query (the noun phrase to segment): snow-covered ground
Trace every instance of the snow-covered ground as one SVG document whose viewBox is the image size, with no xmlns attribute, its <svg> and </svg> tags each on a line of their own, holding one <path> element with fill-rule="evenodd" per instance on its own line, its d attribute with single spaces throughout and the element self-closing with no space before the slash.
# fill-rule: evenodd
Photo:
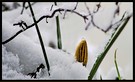
<svg viewBox="0 0 135 82">
<path fill-rule="evenodd" d="M 100 31 L 94 30 L 98 28 L 93 28 L 89 27 L 88 31 L 85 31 L 84 28 L 86 25 L 83 20 L 82 18 L 77 15 L 71 13 L 67 13 L 65 19 L 62 19 L 63 15 L 59 14 L 61 28 L 62 40 L 62 44 L 63 50 L 60 50 L 56 48 L 54 49 L 49 46 L 50 43 L 53 43 L 57 48 L 57 41 L 56 24 L 55 17 L 48 19 L 48 24 L 44 18 L 38 25 L 43 39 L 43 40 L 45 47 L 50 66 L 50 76 L 48 76 L 47 67 L 44 68 L 46 69 L 41 70 L 36 79 L 44 79 L 42 80 L 49 79 L 83 79 L 87 80 L 88 76 L 97 56 L 98 49 L 100 51 L 101 51 L 100 46 L 103 46 L 103 41 L 107 36 L 107 41 L 110 34 L 104 34 Z M 41 63 L 45 64 L 44 57 L 42 51 L 37 34 L 35 27 L 33 27 L 20 34 L 14 39 L 8 43 L 3 45 L 2 46 L 2 79 L 30 79 L 35 80 L 29 76 L 25 75 L 27 74 L 34 71 Z M 33 21 L 30 10 L 29 9 L 25 10 L 24 11 L 22 15 L 20 15 L 20 13 L 22 9 L 22 7 L 18 7 L 17 9 L 12 9 L 14 10 L 2 12 L 2 41 L 4 41 L 9 38 L 19 30 L 22 29 L 18 26 L 13 26 L 13 23 L 16 23 L 22 20 L 26 22 L 29 25 L 33 23 Z M 99 11 L 100 13 L 96 14 L 97 16 L 96 20 L 98 24 L 98 25 L 102 26 L 103 29 L 106 29 L 107 25 L 110 21 L 108 20 L 112 18 L 112 17 L 111 13 L 114 12 L 116 6 L 115 6 L 111 3 L 104 3 L 106 4 L 102 7 L 104 8 Z M 82 38 L 85 38 L 88 44 L 88 63 L 86 67 L 85 67 L 80 63 L 75 61 L 75 57 L 74 56 L 76 47 Z M 124 69 L 122 67 L 124 66 L 119 65 L 121 76 L 125 79 L 132 79 L 132 75 L 133 71 L 132 66 L 133 61 L 132 60 L 128 61 L 130 58 L 131 60 L 133 56 L 132 49 L 130 49 L 129 54 L 125 54 L 123 55 L 128 58 L 127 59 Z M 36 3 L 36 4 L 32 6 L 35 15 L 37 20 L 38 19 L 44 15 L 51 14 L 53 10 L 53 9 L 58 8 L 54 7 L 51 12 L 50 10 L 50 6 L 51 8 L 52 3 Z M 117 75 L 113 65 L 111 70 L 109 67 L 108 72 L 104 70 L 107 69 L 109 65 L 107 62 L 104 67 L 101 65 L 94 79 L 100 79 L 101 74 L 103 79 L 114 79 Z M 60 3 L 59 2 L 58 7 L 72 9 L 75 5 L 77 3 Z M 77 11 L 85 14 L 87 12 L 83 4 L 85 3 L 79 3 L 78 8 L 77 6 Z M 105 14 L 109 9 L 108 17 L 106 20 L 101 23 L 99 23 L 103 20 L 97 20 L 99 19 L 103 19 Z M 120 17 L 122 16 L 122 12 L 126 10 L 132 11 L 132 8 L 128 7 L 130 8 L 125 10 L 121 9 Z M 93 7 L 93 3 L 88 3 L 88 4 L 91 10 Z M 119 63 L 121 59 L 119 55 L 117 59 Z M 96 37 L 99 39 L 95 39 L 95 44 L 92 39 L 94 38 Z M 113 57 L 114 52 L 112 52 L 108 55 L 113 55 L 110 57 Z M 108 4 L 112 5 L 110 6 L 106 9 L 105 9 Z M 98 32 L 101 37 L 97 37 Z M 113 62 L 113 58 L 109 58 L 111 59 L 109 60 Z M 132 48 L 132 44 L 130 44 L 130 48 Z M 112 50 L 114 51 L 117 47 L 116 47 Z M 130 55 L 129 57 L 125 56 L 126 55 Z M 125 75 L 129 75 L 131 77 L 129 77 Z M 132 3 L 127 3 L 128 5 Z M 104 60 L 102 63 L 105 63 Z M 118 51 L 119 53 L 119 49 L 118 47 Z"/>
</svg>

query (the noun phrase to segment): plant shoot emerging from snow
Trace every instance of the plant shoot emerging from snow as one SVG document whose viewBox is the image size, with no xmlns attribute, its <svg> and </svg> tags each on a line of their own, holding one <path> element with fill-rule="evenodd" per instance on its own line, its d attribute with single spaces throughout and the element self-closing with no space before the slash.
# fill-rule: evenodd
<svg viewBox="0 0 135 82">
<path fill-rule="evenodd" d="M 126 26 L 133 15 L 133 11 L 124 10 L 122 6 L 123 2 L 117 2 L 107 3 L 99 2 L 95 3 L 91 2 L 71 2 L 66 3 L 54 2 L 14 2 L 2 2 L 2 60 L 2 79 L 22 79 L 39 80 L 62 79 L 73 79 L 77 80 L 80 79 L 91 80 L 95 79 L 102 80 L 110 78 L 108 73 L 108 76 L 100 72 L 100 65 L 102 61 L 106 55 L 113 55 L 107 53 L 115 42 L 115 41 L 123 31 Z M 93 27 L 97 29 L 103 33 L 108 37 L 109 37 L 103 46 L 103 49 L 101 49 L 97 52 L 98 56 L 94 56 L 96 55 L 92 51 L 89 39 L 90 37 L 85 37 L 84 35 L 88 34 L 89 30 L 95 31 L 89 28 Z M 69 26 L 66 31 L 69 35 L 72 34 L 72 40 L 67 38 L 68 35 L 64 35 L 65 33 L 63 25 L 69 22 L 75 21 L 70 19 L 72 15 L 75 20 L 75 17 L 79 17 L 76 21 L 80 20 L 82 22 L 76 22 L 73 26 Z M 70 45 L 71 42 L 78 40 L 75 37 L 77 34 L 79 27 L 72 33 L 76 25 L 81 23 L 83 25 L 81 30 L 82 30 L 79 34 L 83 33 L 85 34 L 78 37 L 84 38 L 76 45 L 74 44 Z M 124 79 L 122 75 L 120 67 L 116 65 L 116 70 L 115 68 L 116 75 L 110 79 L 116 80 L 116 76 L 120 80 Z M 84 10 L 79 9 L 83 4 Z M 68 49 L 71 49 L 75 52 L 68 51 Z M 100 38 L 98 35 L 94 38 Z M 65 41 L 67 41 L 67 45 L 65 45 Z M 74 48 L 71 48 L 71 46 L 74 46 Z M 97 48 L 95 52 L 99 50 L 97 50 Z M 117 61 L 119 60 L 117 57 Z M 102 45 L 97 45 L 100 46 Z M 109 60 L 112 61 L 114 60 Z"/>
</svg>

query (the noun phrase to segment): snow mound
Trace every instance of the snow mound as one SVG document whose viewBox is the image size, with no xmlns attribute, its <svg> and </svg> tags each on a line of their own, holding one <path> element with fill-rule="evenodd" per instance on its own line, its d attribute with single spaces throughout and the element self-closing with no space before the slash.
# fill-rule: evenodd
<svg viewBox="0 0 135 82">
<path fill-rule="evenodd" d="M 47 75 L 47 69 L 46 64 L 44 60 L 44 56 L 42 52 L 41 45 L 35 42 L 29 37 L 27 36 L 23 33 L 22 33 L 8 43 L 3 45 L 2 50 L 3 50 L 2 54 L 2 58 L 3 64 L 2 62 L 3 72 L 3 79 L 31 79 L 30 76 L 25 75 L 36 70 L 36 69 L 42 62 L 45 66 L 45 69 L 43 70 L 43 74 L 39 74 L 38 78 L 35 79 L 86 79 L 88 78 L 89 70 L 85 67 L 80 63 L 75 61 L 74 55 L 68 53 L 58 49 L 54 49 L 50 47 L 45 46 L 46 51 L 50 66 L 50 76 Z M 12 36 L 17 29 L 16 28 L 12 29 L 11 23 L 5 20 L 3 21 L 2 32 L 2 39 L 3 41 L 7 39 Z M 37 34 L 33 35 L 36 36 L 36 35 Z M 6 50 L 5 48 L 6 46 Z"/>
</svg>

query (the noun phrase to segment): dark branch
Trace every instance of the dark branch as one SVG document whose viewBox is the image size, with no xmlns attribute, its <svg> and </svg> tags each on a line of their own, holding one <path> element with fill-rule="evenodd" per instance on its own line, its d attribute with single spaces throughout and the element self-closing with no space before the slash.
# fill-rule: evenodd
<svg viewBox="0 0 135 82">
<path fill-rule="evenodd" d="M 3 44 L 6 44 L 7 43 L 13 39 L 22 32 L 24 31 L 22 30 L 19 31 L 14 35 L 5 41 L 1 43 Z"/>
<path fill-rule="evenodd" d="M 116 22 L 113 24 L 111 23 L 109 26 L 106 30 L 102 29 L 101 28 L 97 26 L 97 28 L 101 30 L 106 33 L 107 32 L 114 26 L 116 25 L 120 25 L 121 23 L 133 15 L 128 16 L 124 18 L 126 12 L 125 12 L 120 20 Z"/>
<path fill-rule="evenodd" d="M 67 11 L 65 10 L 63 17 L 64 20 L 65 18 L 65 16 Z"/>
<path fill-rule="evenodd" d="M 67 12 L 67 10 L 65 9 L 63 17 L 64 20 L 65 18 L 65 16 Z M 72 11 L 77 9 L 78 3 L 78 1 L 75 6 Z"/>
<path fill-rule="evenodd" d="M 90 16 L 91 14 L 90 9 L 89 8 L 86 3 L 87 2 L 84 3 L 87 10 L 89 14 Z"/>
<path fill-rule="evenodd" d="M 39 67 L 37 67 L 36 71 L 31 73 L 26 74 L 32 77 L 31 78 L 33 77 L 34 78 L 38 77 L 37 76 L 37 71 L 38 73 L 40 69 L 44 69 L 45 68 L 44 64 L 41 63 Z"/>
<path fill-rule="evenodd" d="M 22 15 L 25 7 L 26 2 L 23 2 L 23 7 L 21 13 Z"/>
<path fill-rule="evenodd" d="M 48 23 L 47 18 L 46 19 L 46 23 Z"/>
<path fill-rule="evenodd" d="M 91 24 L 91 21 L 89 21 L 89 22 L 85 28 L 86 31 Z"/>
<path fill-rule="evenodd" d="M 16 37 L 16 36 L 30 28 L 30 26 L 26 26 L 28 25 L 23 21 L 21 21 L 21 22 L 13 24 L 13 26 L 19 25 L 21 27 L 24 29 L 19 30 L 18 32 L 8 39 L 5 41 L 1 43 L 4 44 L 5 44 L 9 42 Z M 23 24 L 26 28 L 27 29 L 23 28 L 23 27 Z"/>
<path fill-rule="evenodd" d="M 117 6 L 119 2 L 115 2 L 115 3 Z"/>
<path fill-rule="evenodd" d="M 85 30 L 87 30 L 90 25 L 91 24 L 102 31 L 106 33 L 107 32 L 114 26 L 116 25 L 120 25 L 123 21 L 127 19 L 129 16 L 125 18 L 124 17 L 126 13 L 127 12 L 124 13 L 121 19 L 113 24 L 112 21 L 113 23 L 113 19 L 112 19 L 110 24 L 105 31 L 104 29 L 103 29 L 97 25 L 96 24 L 94 21 L 94 14 L 98 12 L 99 8 L 101 7 L 100 3 L 98 4 L 97 5 L 98 10 L 95 12 L 91 13 L 89 9 L 89 8 L 85 2 L 86 9 L 87 9 L 89 14 L 91 18 L 91 19 L 87 25 L 86 24 Z M 113 18 L 114 17 L 115 19 L 115 15 L 118 14 L 119 14 L 119 5 L 117 3 L 116 7 L 117 5 L 117 9 L 115 10 Z M 132 16 L 132 15 L 131 14 L 131 16 Z"/>
<path fill-rule="evenodd" d="M 26 2 L 23 2 L 23 7 L 21 13 L 22 15 L 24 10 L 25 9 L 26 9 L 30 6 L 25 6 Z M 38 2 L 34 2 L 30 4 L 33 5 Z"/>
<path fill-rule="evenodd" d="M 119 15 L 120 9 L 120 7 L 118 3 L 116 3 L 117 8 L 114 15 L 115 17 L 116 14 Z"/>
<path fill-rule="evenodd" d="M 10 38 L 3 42 L 2 43 L 2 44 L 6 44 L 7 43 L 13 39 L 22 32 L 25 31 L 30 28 L 34 26 L 36 24 L 34 23 L 28 26 L 24 21 L 22 22 L 20 24 L 20 22 L 16 24 L 13 24 L 14 26 L 17 25 L 21 26 L 23 29 L 22 25 L 23 25 L 27 28 L 19 31 L 14 35 Z M 39 23 L 42 19 L 46 18 L 46 19 L 47 20 L 47 18 L 51 18 L 55 15 L 56 12 L 65 11 L 65 9 L 60 8 L 55 10 L 54 10 L 52 14 L 50 15 L 45 15 L 39 18 L 36 22 L 37 23 Z M 82 17 L 85 21 L 88 20 L 87 16 L 83 15 L 78 12 L 74 11 L 75 10 L 66 9 L 67 12 L 72 12 Z M 47 21 L 45 21 L 47 22 L 49 21 Z"/>
<path fill-rule="evenodd" d="M 52 10 L 53 6 L 53 4 L 50 9 L 50 12 Z"/>
<path fill-rule="evenodd" d="M 99 10 L 101 6 L 101 2 L 98 2 L 100 3 L 96 5 L 96 9 L 97 10 L 93 11 L 93 13 L 97 13 Z"/>
<path fill-rule="evenodd" d="M 78 2 L 77 2 L 73 10 L 76 10 L 78 5 Z"/>
<path fill-rule="evenodd" d="M 35 4 L 36 3 L 38 2 L 34 2 L 30 4 L 32 5 L 31 6 Z M 25 9 L 26 9 L 30 6 L 26 6 Z"/>
<path fill-rule="evenodd" d="M 51 15 L 47 15 L 43 16 L 42 17 L 38 19 L 36 23 L 40 22 L 42 19 L 47 18 L 52 18 L 55 14 L 57 12 L 65 11 L 65 9 L 60 8 L 55 10 L 54 10 L 52 14 Z M 88 20 L 87 16 L 81 14 L 73 10 L 67 9 L 66 8 L 66 12 L 72 12 L 82 17 L 83 19 Z M 34 26 L 36 24 L 32 23 L 34 24 L 30 25 L 30 27 Z"/>
</svg>

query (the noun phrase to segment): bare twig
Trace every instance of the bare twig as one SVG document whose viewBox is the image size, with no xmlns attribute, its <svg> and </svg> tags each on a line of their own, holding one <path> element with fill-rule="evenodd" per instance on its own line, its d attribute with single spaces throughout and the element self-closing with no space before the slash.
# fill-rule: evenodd
<svg viewBox="0 0 135 82">
<path fill-rule="evenodd" d="M 22 15 L 25 7 L 25 3 L 27 2 L 23 2 L 23 7 L 21 13 Z"/>
<path fill-rule="evenodd" d="M 120 20 L 119 20 L 113 24 L 111 23 L 109 27 L 105 30 L 103 31 L 105 32 L 109 31 L 112 27 L 118 24 L 118 25 L 123 22 L 123 21 L 127 19 L 127 16 L 125 19 L 124 17 L 126 13 L 127 12 L 125 12 Z"/>
<path fill-rule="evenodd" d="M 91 21 L 89 21 L 89 22 L 85 28 L 86 31 L 91 24 Z"/>
<path fill-rule="evenodd" d="M 78 5 L 78 2 L 77 2 L 73 10 L 76 10 Z"/>
<path fill-rule="evenodd" d="M 115 2 L 115 3 L 117 6 L 119 2 Z"/>
<path fill-rule="evenodd" d="M 94 26 L 103 31 L 105 31 L 99 27 L 99 26 L 95 24 L 94 19 L 94 14 L 98 12 L 99 9 L 95 12 L 92 14 L 89 8 L 85 2 L 85 6 L 88 12 L 91 17 L 91 19 L 87 25 L 86 25 L 85 29 L 86 31 L 91 23 L 94 25 L 92 26 Z M 100 3 L 96 6 L 99 8 L 100 8 Z"/>
<path fill-rule="evenodd" d="M 110 24 L 108 28 L 105 30 L 101 28 L 97 25 L 96 24 L 94 21 L 94 17 L 93 19 L 94 15 L 93 13 L 92 15 L 86 3 L 85 4 L 85 5 L 89 13 L 89 15 L 83 15 L 73 10 L 67 9 L 68 10 L 61 8 L 54 10 L 52 14 L 50 15 L 45 15 L 39 18 L 36 22 L 37 23 L 39 23 L 42 19 L 46 18 L 46 19 L 47 20 L 47 18 L 52 18 L 55 14 L 57 12 L 63 11 L 66 12 L 64 11 L 68 12 L 72 12 L 80 16 L 85 20 L 88 20 L 88 18 L 86 17 L 91 16 L 91 19 L 85 28 L 86 31 L 91 23 L 92 25 L 93 23 L 93 27 L 94 26 L 102 31 L 106 33 L 107 32 L 114 26 L 121 23 L 125 20 L 127 19 L 127 17 L 125 18 L 124 19 L 125 13 L 123 15 L 121 19 L 113 24 Z M 14 35 L 10 38 L 3 42 L 2 43 L 2 44 L 6 44 L 7 43 L 13 39 L 22 32 L 30 28 L 31 27 L 32 27 L 36 24 L 34 23 L 28 26 L 27 25 L 24 21 L 22 24 L 23 25 L 27 28 L 24 30 L 24 29 L 19 31 Z M 47 22 L 49 21 L 47 21 L 45 21 Z"/>
<path fill-rule="evenodd" d="M 65 10 L 63 17 L 64 20 L 65 18 L 65 16 L 67 11 Z"/>
<path fill-rule="evenodd" d="M 46 19 L 46 23 L 48 23 L 47 17 Z"/>
<path fill-rule="evenodd" d="M 50 18 L 54 17 L 54 16 L 56 12 L 65 11 L 65 10 L 66 9 L 60 8 L 55 10 L 54 10 L 52 14 L 50 15 L 45 15 L 39 18 L 36 22 L 28 26 L 25 22 L 21 22 L 22 24 L 22 25 L 26 26 L 26 29 L 18 31 L 17 33 L 10 38 L 3 42 L 2 43 L 2 44 L 6 44 L 7 43 L 13 39 L 22 32 L 25 31 L 30 28 L 34 26 L 35 24 L 35 23 L 39 23 L 42 19 L 46 18 L 46 19 L 47 20 L 47 18 Z M 78 15 L 84 19 L 84 20 L 88 20 L 87 16 L 84 15 L 79 13 L 79 12 L 73 10 L 67 9 L 66 10 L 67 12 L 72 12 Z M 45 21 L 47 22 L 49 21 L 47 21 Z M 20 25 L 19 23 L 18 25 Z M 14 25 L 15 27 L 15 24 Z"/>
<path fill-rule="evenodd" d="M 65 9 L 63 17 L 64 20 L 65 18 L 65 16 L 67 12 L 67 10 Z M 78 3 L 78 1 L 75 6 L 72 11 L 77 9 Z"/>
<path fill-rule="evenodd" d="M 26 9 L 30 6 L 25 6 L 26 2 L 23 2 L 23 7 L 21 13 L 22 15 L 24 10 L 25 9 Z M 30 4 L 33 5 L 38 2 L 34 2 Z"/>
<path fill-rule="evenodd" d="M 55 14 L 57 12 L 65 11 L 66 9 L 66 12 L 72 12 L 80 16 L 85 20 L 88 20 L 87 16 L 83 15 L 76 11 L 68 9 L 59 8 L 59 9 L 54 10 L 52 14 L 51 15 L 47 15 L 43 16 L 40 18 L 39 19 L 37 22 L 41 21 L 43 18 L 52 18 Z"/>
<path fill-rule="evenodd" d="M 23 27 L 23 23 L 24 24 L 26 28 L 27 26 L 25 22 L 21 20 L 22 21 L 14 24 L 13 25 L 13 26 L 18 25 L 19 25 L 20 28 L 21 26 L 24 31 L 26 29 Z"/>
<path fill-rule="evenodd" d="M 100 4 L 102 3 L 100 3 L 96 5 L 97 7 L 97 8 L 96 12 L 91 13 L 89 9 L 89 8 L 85 2 L 85 5 L 90 17 L 91 17 L 91 19 L 87 25 L 86 24 L 85 30 L 87 30 L 90 25 L 91 24 L 102 31 L 106 33 L 107 32 L 114 26 L 121 23 L 125 20 L 128 19 L 126 18 L 128 17 L 124 18 L 126 12 L 124 13 L 121 19 L 113 24 L 112 21 L 113 23 L 113 19 L 114 19 L 116 14 L 119 14 L 119 7 L 118 3 L 116 3 L 117 7 L 114 13 L 113 18 L 110 23 L 110 24 L 107 28 L 106 30 L 105 28 L 105 30 L 98 26 L 94 21 L 94 14 L 98 12 L 98 11 L 101 6 Z"/>
<path fill-rule="evenodd" d="M 101 28 L 97 25 L 96 24 L 94 21 L 94 16 L 93 15 L 89 15 L 91 16 L 91 22 L 93 25 L 94 26 L 103 31 L 104 33 L 104 29 Z"/>
<path fill-rule="evenodd" d="M 30 4 L 33 5 L 38 2 L 34 2 Z M 24 7 L 27 9 L 29 6 Z"/>
<path fill-rule="evenodd" d="M 107 28 L 106 30 L 103 29 L 96 25 L 93 19 L 93 16 L 91 16 L 92 18 L 91 17 L 92 20 L 91 21 L 94 26 L 106 33 L 107 32 L 114 26 L 121 23 L 129 17 L 129 16 L 125 18 L 124 19 L 125 14 L 126 13 L 124 13 L 121 19 L 113 24 L 112 25 L 112 20 L 111 23 Z"/>
<path fill-rule="evenodd" d="M 115 17 L 116 14 L 119 15 L 120 9 L 119 5 L 120 4 L 116 3 L 117 8 L 114 15 Z"/>
<path fill-rule="evenodd" d="M 2 44 L 5 44 L 9 42 L 22 32 L 24 31 L 22 30 L 19 31 L 14 35 L 5 41 L 2 42 Z"/>
<path fill-rule="evenodd" d="M 52 10 L 53 6 L 53 4 L 50 9 L 50 12 Z"/>
<path fill-rule="evenodd" d="M 90 16 L 91 14 L 91 13 L 89 8 L 86 3 L 85 1 L 84 3 L 86 8 L 89 14 Z"/>
<path fill-rule="evenodd" d="M 30 2 L 28 2 L 29 7 L 32 15 L 33 20 L 35 24 L 35 26 L 39 39 L 42 51 L 43 51 L 44 59 L 46 63 L 49 76 L 50 76 L 49 70 L 50 72 L 50 67 L 49 63 L 46 52 L 42 38 L 41 34 L 39 30 L 38 23 L 37 25 L 36 20 L 33 9 L 32 8 Z"/>
<path fill-rule="evenodd" d="M 93 13 L 97 13 L 98 11 L 101 6 L 101 2 L 98 2 L 100 3 L 96 5 L 96 9 L 97 10 L 93 11 Z"/>
<path fill-rule="evenodd" d="M 5 44 L 9 42 L 13 39 L 18 35 L 31 27 L 27 26 L 27 24 L 23 21 L 21 21 L 21 22 L 13 24 L 13 26 L 20 25 L 18 26 L 23 28 L 20 30 L 11 37 L 5 41 L 2 42 L 2 44 Z M 23 25 L 26 27 L 25 29 L 23 26 Z"/>
</svg>

